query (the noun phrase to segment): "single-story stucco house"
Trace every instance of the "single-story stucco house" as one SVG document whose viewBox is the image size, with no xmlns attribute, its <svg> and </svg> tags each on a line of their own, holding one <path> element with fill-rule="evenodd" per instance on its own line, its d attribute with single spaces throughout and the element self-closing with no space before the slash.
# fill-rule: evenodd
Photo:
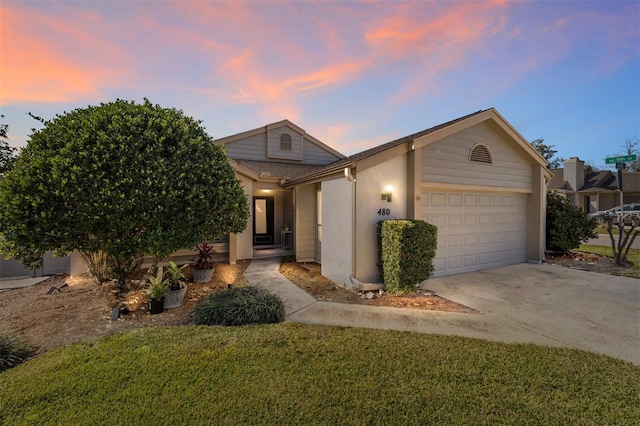
<svg viewBox="0 0 640 426">
<path fill-rule="evenodd" d="M 216 144 L 224 146 L 230 163 L 241 181 L 251 207 L 251 215 L 246 231 L 228 236 L 215 243 L 232 264 L 241 259 L 251 259 L 273 251 L 295 255 L 296 261 L 320 262 L 323 275 L 341 285 L 351 286 L 353 281 L 378 282 L 376 235 L 377 222 L 384 219 L 422 219 L 438 227 L 438 244 L 434 267 L 434 276 L 446 275 L 525 262 L 541 262 L 544 258 L 546 184 L 552 175 L 545 167 L 546 161 L 494 108 L 479 111 L 347 157 L 318 140 L 290 121 L 285 120 L 216 140 Z M 82 264 L 72 260 L 70 269 L 76 274 Z"/>
<path fill-rule="evenodd" d="M 582 208 L 587 213 L 611 209 L 621 204 L 618 176 L 617 172 L 606 170 L 595 170 L 577 157 L 573 157 L 565 161 L 562 168 L 549 170 L 553 173 L 553 177 L 548 184 L 548 189 L 554 191 L 567 197 L 574 205 Z M 622 173 L 623 204 L 640 203 L 640 173 L 624 171 Z"/>
<path fill-rule="evenodd" d="M 342 285 L 350 286 L 353 279 L 363 282 L 378 282 L 376 238 L 376 222 L 385 219 L 421 219 L 438 226 L 438 244 L 434 275 L 439 276 L 523 262 L 540 262 L 544 259 L 545 199 L 546 183 L 551 177 L 544 160 L 530 145 L 496 110 L 491 107 L 345 158 L 287 120 L 217 140 L 226 150 L 251 202 L 252 217 L 246 231 L 229 237 L 229 260 L 253 258 L 255 248 L 291 245 L 297 261 L 314 261 L 321 264 L 323 275 Z M 283 231 L 284 224 L 291 231 Z"/>
</svg>

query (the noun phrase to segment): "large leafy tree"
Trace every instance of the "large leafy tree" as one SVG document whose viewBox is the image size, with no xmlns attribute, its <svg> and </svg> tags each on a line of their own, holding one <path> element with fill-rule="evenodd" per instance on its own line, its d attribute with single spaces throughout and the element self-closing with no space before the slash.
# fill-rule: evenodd
<svg viewBox="0 0 640 426">
<path fill-rule="evenodd" d="M 247 200 L 242 187 L 228 162 L 223 148 L 216 145 L 198 121 L 186 116 L 180 110 L 152 105 L 147 99 L 141 104 L 122 100 L 75 110 L 45 122 L 45 127 L 33 134 L 14 167 L 0 184 L 0 252 L 29 264 L 38 260 L 45 251 L 54 250 L 66 252 L 76 249 L 87 254 L 102 251 L 113 261 L 122 286 L 128 265 L 146 255 L 160 259 L 179 249 L 193 247 L 195 243 L 245 229 L 249 213 Z"/>
<path fill-rule="evenodd" d="M 544 143 L 544 138 L 539 138 L 529 143 L 541 156 L 547 160 L 547 167 L 552 169 L 561 168 L 565 159 L 560 157 L 556 157 L 557 150 L 553 149 L 556 145 L 549 145 Z"/>
<path fill-rule="evenodd" d="M 16 158 L 16 149 L 9 146 L 8 141 L 8 124 L 0 122 L 0 175 L 4 174 L 8 170 L 9 170 Z M 4 120 L 4 115 L 0 115 L 0 119 Z"/>
</svg>

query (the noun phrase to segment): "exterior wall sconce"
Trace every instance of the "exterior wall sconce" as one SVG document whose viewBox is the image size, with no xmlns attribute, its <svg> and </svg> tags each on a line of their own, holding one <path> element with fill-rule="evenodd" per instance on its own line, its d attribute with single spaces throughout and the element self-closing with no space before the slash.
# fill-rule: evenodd
<svg viewBox="0 0 640 426">
<path fill-rule="evenodd" d="M 385 200 L 388 202 L 392 202 L 392 196 L 393 188 L 391 185 L 387 185 L 383 190 L 383 191 L 381 194 L 381 200 Z"/>
</svg>

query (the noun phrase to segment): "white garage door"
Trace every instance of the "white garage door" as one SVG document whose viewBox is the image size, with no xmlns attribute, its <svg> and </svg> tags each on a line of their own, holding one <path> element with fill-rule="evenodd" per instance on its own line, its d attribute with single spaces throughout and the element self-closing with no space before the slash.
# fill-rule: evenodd
<svg viewBox="0 0 640 426">
<path fill-rule="evenodd" d="M 444 191 L 424 191 L 421 200 L 423 220 L 438 227 L 438 244 L 434 266 L 434 276 L 439 276 L 526 262 L 526 252 L 527 196 L 525 194 L 483 193 Z"/>
</svg>

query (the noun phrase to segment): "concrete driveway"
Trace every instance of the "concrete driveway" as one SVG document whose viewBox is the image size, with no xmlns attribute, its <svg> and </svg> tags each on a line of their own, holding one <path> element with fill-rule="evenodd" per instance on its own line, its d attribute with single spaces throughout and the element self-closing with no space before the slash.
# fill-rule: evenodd
<svg viewBox="0 0 640 426">
<path fill-rule="evenodd" d="M 523 334 L 536 334 L 555 341 L 560 345 L 606 354 L 640 365 L 640 280 L 582 271 L 546 264 L 540 265 L 520 264 L 505 267 L 430 279 L 423 283 L 423 287 L 433 291 L 441 296 L 475 309 L 493 318 L 520 329 Z"/>
</svg>

